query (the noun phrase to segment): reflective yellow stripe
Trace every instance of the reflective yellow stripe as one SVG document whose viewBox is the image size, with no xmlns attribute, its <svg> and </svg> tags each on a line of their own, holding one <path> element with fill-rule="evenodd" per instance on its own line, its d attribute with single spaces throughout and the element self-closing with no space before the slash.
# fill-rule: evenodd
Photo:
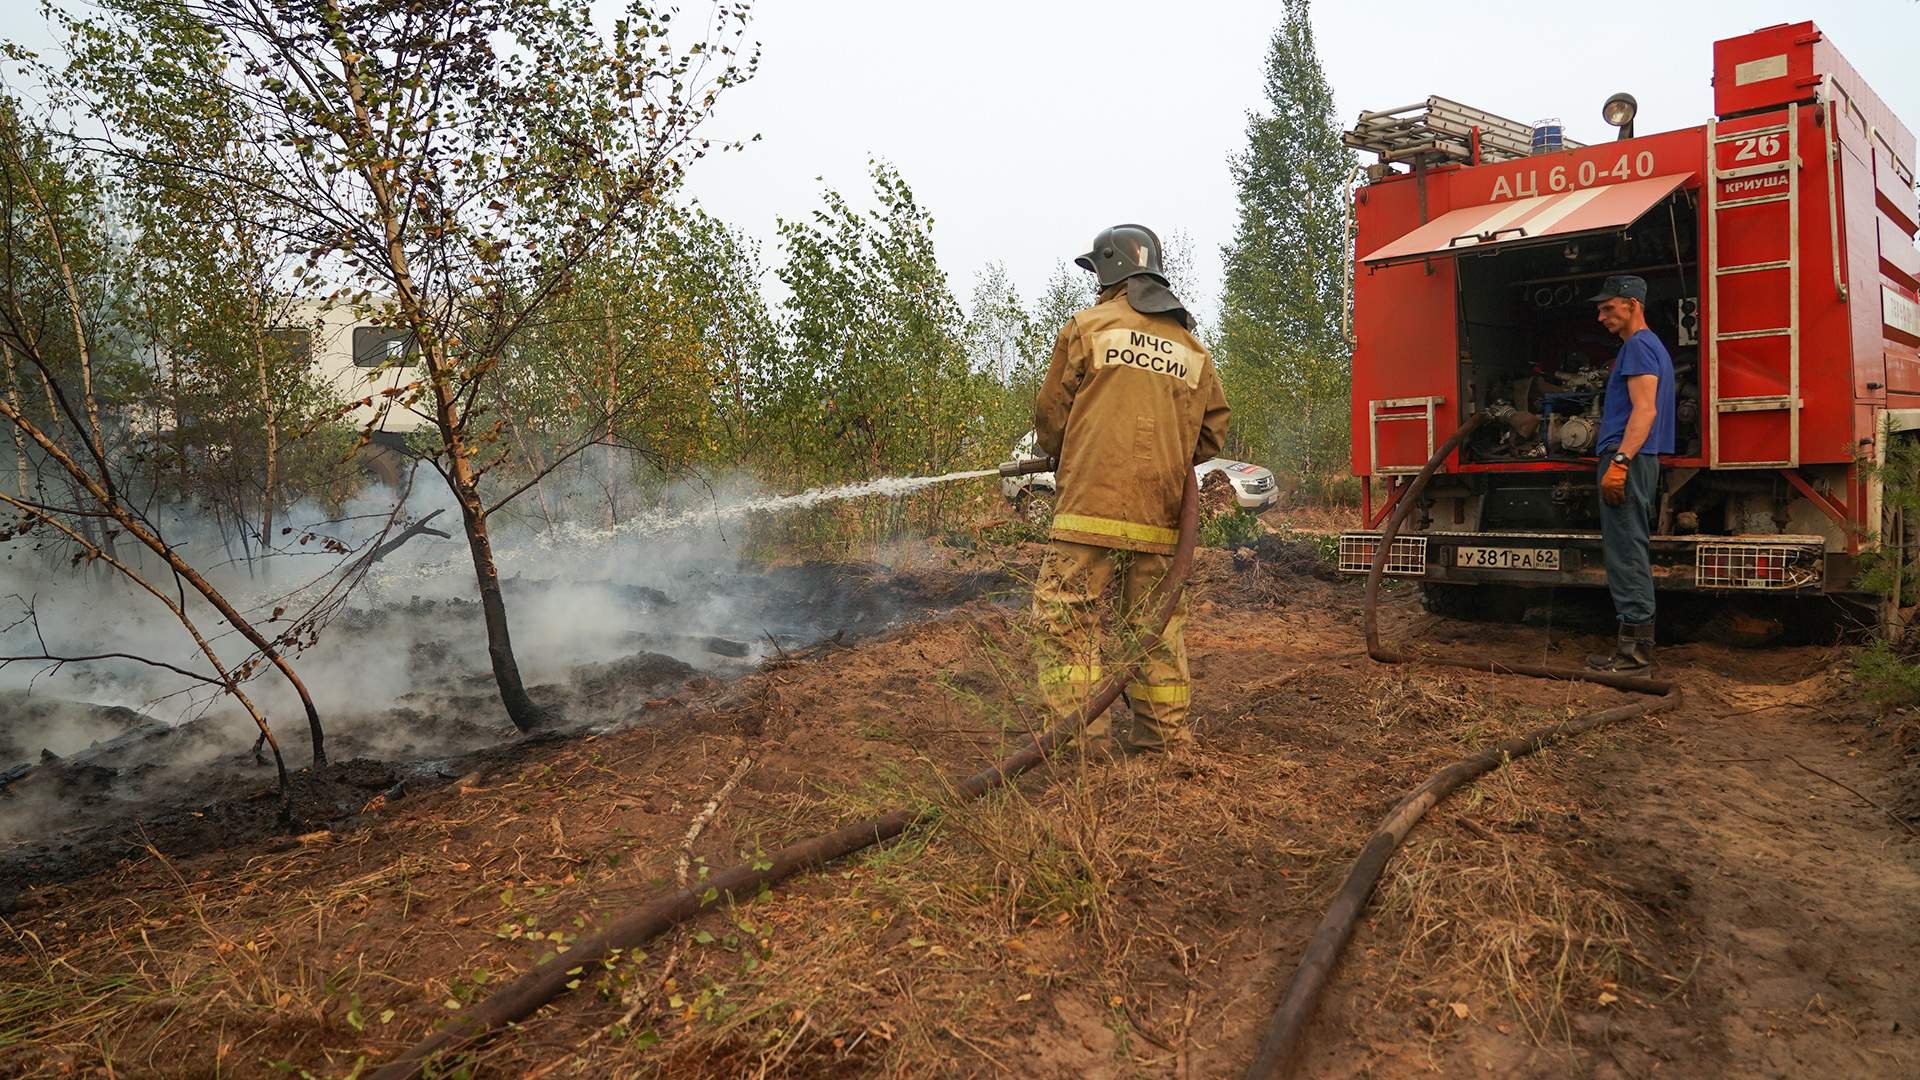
<svg viewBox="0 0 1920 1080">
<path fill-rule="evenodd" d="M 1078 514 L 1057 514 L 1053 517 L 1052 526 L 1054 533 L 1065 531 L 1122 538 L 1151 543 L 1173 545 L 1178 543 L 1179 535 L 1175 529 Z"/>
<path fill-rule="evenodd" d="M 1091 683 L 1101 678 L 1101 668 L 1097 665 L 1057 665 L 1040 668 L 1039 678 L 1042 683 Z"/>
<path fill-rule="evenodd" d="M 1133 700 L 1164 704 L 1190 704 L 1190 687 L 1182 685 L 1173 685 L 1151 686 L 1131 681 L 1127 687 L 1127 694 Z"/>
</svg>

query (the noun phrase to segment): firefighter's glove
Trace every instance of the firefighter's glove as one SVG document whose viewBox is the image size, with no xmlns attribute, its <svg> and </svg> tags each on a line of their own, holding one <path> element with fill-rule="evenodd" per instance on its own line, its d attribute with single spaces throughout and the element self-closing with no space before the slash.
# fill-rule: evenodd
<svg viewBox="0 0 1920 1080">
<path fill-rule="evenodd" d="M 1601 481 L 1601 494 L 1606 503 L 1613 506 L 1619 506 L 1625 504 L 1629 467 L 1625 462 L 1614 461 L 1609 466 Z"/>
</svg>

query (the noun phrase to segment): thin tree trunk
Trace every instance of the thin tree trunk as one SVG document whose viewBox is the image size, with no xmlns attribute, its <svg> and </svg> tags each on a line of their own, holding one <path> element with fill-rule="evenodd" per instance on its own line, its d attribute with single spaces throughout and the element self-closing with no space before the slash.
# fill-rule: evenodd
<svg viewBox="0 0 1920 1080">
<path fill-rule="evenodd" d="M 619 523 L 616 449 L 611 435 L 617 396 L 618 355 L 611 297 L 605 299 L 605 339 L 607 367 L 604 466 L 608 505 L 608 529 L 614 529 Z"/>
<path fill-rule="evenodd" d="M 117 500 L 112 473 L 105 453 L 104 438 L 93 386 L 91 355 L 79 292 L 55 222 L 26 164 L 10 141 L 2 140 L 13 157 L 48 239 L 60 271 L 67 311 L 75 338 L 74 343 L 81 377 L 85 430 L 77 431 L 99 471 L 99 484 L 109 496 Z M 35 351 L 29 356 L 39 370 L 52 415 L 57 420 L 65 414 L 57 405 L 57 396 L 42 352 L 36 342 L 29 340 L 24 343 Z M 80 525 L 88 540 L 109 554 L 113 549 L 113 532 L 91 518 L 83 518 Z M 20 318 L 17 323 L 24 329 L 26 321 Z"/>
<path fill-rule="evenodd" d="M 165 605 L 190 635 L 196 646 L 214 668 L 224 689 L 236 698 L 259 729 L 262 740 L 271 747 L 276 764 L 282 800 L 282 821 L 290 821 L 289 778 L 279 744 L 263 714 L 240 687 L 240 680 L 225 667 L 209 643 L 188 614 L 177 602 L 115 556 L 84 539 L 78 532 L 48 513 L 0 494 L 0 502 L 11 504 L 24 513 L 48 524 L 82 546 L 92 557 L 104 562 Z"/>
<path fill-rule="evenodd" d="M 363 170 L 382 230 L 397 301 L 419 343 L 434 401 L 434 418 L 450 461 L 445 474 L 461 511 L 475 570 L 494 675 L 508 718 L 523 732 L 540 725 L 548 716 L 527 695 L 512 647 L 504 597 L 493 552 L 485 507 L 480 495 L 464 426 L 465 418 L 458 414 L 445 340 L 434 330 L 425 299 L 416 286 L 400 231 L 398 209 L 376 154 Z M 342 39 L 335 42 L 342 69 L 342 88 L 351 104 L 359 137 L 368 151 L 379 148 L 354 56 Z M 340 17 L 336 0 L 326 0 L 335 21 Z"/>
<path fill-rule="evenodd" d="M 1317 433 L 1314 426 L 1314 397 L 1310 392 L 1303 396 L 1302 413 L 1305 431 L 1302 475 L 1310 484 L 1315 482 L 1315 450 L 1317 442 Z"/>
<path fill-rule="evenodd" d="M 18 494 L 24 499 L 29 497 L 33 473 L 27 453 L 25 437 L 16 426 L 11 433 L 15 449 Z M 0 343 L 0 356 L 4 357 L 7 382 L 6 393 L 7 402 L 16 412 L 21 410 L 21 404 L 14 356 L 10 347 Z"/>
<path fill-rule="evenodd" d="M 532 471 L 534 487 L 548 532 L 552 534 L 555 524 L 552 508 L 545 489 L 544 478 L 548 470 L 543 456 L 538 451 L 537 445 L 531 444 L 524 434 L 521 426 L 516 420 L 513 411 L 504 394 L 496 394 L 496 403 L 522 456 Z"/>
<path fill-rule="evenodd" d="M 271 545 L 272 529 L 278 489 L 277 460 L 278 443 L 277 416 L 270 383 L 264 337 L 261 325 L 262 309 L 258 288 L 250 284 L 248 292 L 256 370 L 265 422 L 265 491 L 261 520 L 261 536 L 263 551 Z"/>
<path fill-rule="evenodd" d="M 38 371 L 47 403 L 51 424 L 75 427 L 60 408 L 51 380 L 43 368 Z M 86 542 L 92 545 L 96 540 L 96 524 L 93 518 L 81 518 L 78 527 Z M 76 504 L 80 501 L 80 488 L 69 475 L 67 482 L 70 497 Z M 24 437 L 17 425 L 13 430 L 16 438 Z M 35 347 L 35 342 L 27 340 L 28 347 Z M 23 416 L 25 410 L 15 408 Z"/>
<path fill-rule="evenodd" d="M 276 648 L 250 624 L 226 598 L 176 551 L 129 511 L 121 499 L 107 488 L 104 482 L 88 474 L 69 453 L 9 404 L 0 404 L 0 415 L 22 432 L 48 457 L 89 493 L 96 504 L 119 524 L 124 531 L 166 562 L 170 569 L 193 587 L 286 678 L 300 698 L 308 718 L 315 766 L 325 765 L 324 735 L 316 707 L 307 688 Z M 112 549 L 101 543 L 97 546 L 109 557 Z"/>
<path fill-rule="evenodd" d="M 449 476 L 456 500 L 460 507 L 474 565 L 488 640 L 489 656 L 503 703 L 510 719 L 520 731 L 527 731 L 539 726 L 546 718 L 546 712 L 534 704 L 525 689 L 512 645 L 504 597 L 492 548 L 487 518 L 463 443 L 454 457 Z"/>
<path fill-rule="evenodd" d="M 102 480 L 111 488 L 112 480 L 105 453 L 104 438 L 94 389 L 91 357 L 80 298 L 70 262 L 65 253 L 57 223 L 46 204 L 26 162 L 15 153 L 15 164 L 37 212 L 60 271 L 67 310 L 75 337 L 75 346 L 81 379 L 84 410 L 89 430 L 82 434 L 100 470 Z M 14 150 L 13 143 L 7 142 L 8 150 Z"/>
<path fill-rule="evenodd" d="M 180 499 L 184 503 L 191 485 L 192 473 L 189 462 L 182 407 L 183 394 L 179 363 L 171 361 L 168 365 L 168 377 L 172 393 L 173 429 L 173 438 L 176 460 L 179 469 Z"/>
</svg>

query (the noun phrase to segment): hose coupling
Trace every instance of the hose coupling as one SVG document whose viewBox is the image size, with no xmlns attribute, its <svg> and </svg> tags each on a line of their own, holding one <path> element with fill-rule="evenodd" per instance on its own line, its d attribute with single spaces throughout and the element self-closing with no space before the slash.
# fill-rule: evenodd
<svg viewBox="0 0 1920 1080">
<path fill-rule="evenodd" d="M 1036 457 L 1003 463 L 997 468 L 1001 477 L 1017 477 L 1057 471 L 1057 460 L 1049 457 Z"/>
</svg>

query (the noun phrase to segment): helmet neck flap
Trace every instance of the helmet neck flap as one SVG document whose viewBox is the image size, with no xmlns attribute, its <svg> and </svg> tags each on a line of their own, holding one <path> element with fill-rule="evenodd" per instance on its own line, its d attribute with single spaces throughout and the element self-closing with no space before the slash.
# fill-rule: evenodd
<svg viewBox="0 0 1920 1080">
<path fill-rule="evenodd" d="M 1123 224 L 1106 229 L 1095 238 L 1091 250 L 1075 259 L 1075 264 L 1095 274 L 1101 294 L 1124 282 L 1129 305 L 1142 314 L 1169 314 L 1179 319 L 1184 326 L 1191 328 L 1194 320 L 1179 297 L 1171 290 L 1165 274 L 1160 240 L 1151 229 L 1139 224 Z"/>
</svg>

